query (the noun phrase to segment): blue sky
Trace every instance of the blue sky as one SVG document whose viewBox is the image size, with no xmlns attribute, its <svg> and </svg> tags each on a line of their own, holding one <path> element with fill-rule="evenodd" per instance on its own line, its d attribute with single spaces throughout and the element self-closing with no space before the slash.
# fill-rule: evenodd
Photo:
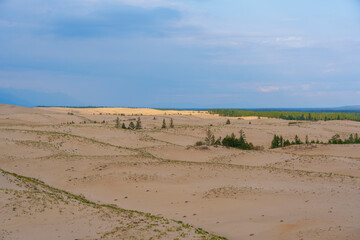
<svg viewBox="0 0 360 240">
<path fill-rule="evenodd" d="M 360 104 L 360 0 L 201 0 L 133 0 L 0 0 L 0 102 L 27 106 L 46 105 L 89 105 L 143 107 L 235 107 L 239 108 L 274 107 L 327 107 Z"/>
</svg>

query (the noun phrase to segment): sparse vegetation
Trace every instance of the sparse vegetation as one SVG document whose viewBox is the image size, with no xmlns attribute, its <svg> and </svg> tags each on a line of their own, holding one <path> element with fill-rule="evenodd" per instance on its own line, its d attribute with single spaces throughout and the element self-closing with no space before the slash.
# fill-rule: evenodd
<svg viewBox="0 0 360 240">
<path fill-rule="evenodd" d="M 250 150 L 255 149 L 255 148 L 252 143 L 247 142 L 246 139 L 245 134 L 242 129 L 241 131 L 240 129 L 240 137 L 238 138 L 237 139 L 234 133 L 231 134 L 231 136 L 226 136 L 222 141 L 222 145 L 228 147 L 239 148 L 245 150 Z"/>
<path fill-rule="evenodd" d="M 243 130 L 240 130 L 240 137 L 236 138 L 235 134 L 233 132 L 230 136 L 228 135 L 223 139 L 222 140 L 220 136 L 217 140 L 214 135 L 210 129 L 208 129 L 206 133 L 205 142 L 206 145 L 221 145 L 227 147 L 240 148 L 238 149 L 249 150 L 258 149 L 258 147 L 253 147 L 255 146 L 251 143 L 247 142 L 246 139 L 245 134 Z M 195 143 L 198 144 L 199 142 Z"/>
<path fill-rule="evenodd" d="M 142 125 L 140 117 L 137 118 L 139 119 L 137 119 L 135 128 L 138 129 L 142 129 Z"/>
<path fill-rule="evenodd" d="M 201 141 L 197 141 L 195 144 L 195 146 L 201 146 L 205 145 L 205 143 Z"/>
<path fill-rule="evenodd" d="M 118 116 L 116 119 L 115 128 L 120 128 L 120 120 Z"/>
<path fill-rule="evenodd" d="M 205 143 L 208 145 L 214 145 L 215 143 L 215 137 L 213 133 L 212 133 L 210 129 L 208 129 L 206 134 L 207 136 L 205 138 Z"/>
<path fill-rule="evenodd" d="M 174 125 L 172 117 L 170 121 L 170 126 L 168 127 L 173 128 L 174 128 Z"/>
<path fill-rule="evenodd" d="M 360 144 L 360 140 L 358 134 L 359 133 L 354 133 L 356 134 L 349 134 L 351 135 L 347 138 L 343 139 L 340 138 L 339 134 L 335 134 L 328 142 L 330 144 Z"/>
<path fill-rule="evenodd" d="M 129 125 L 128 129 L 132 129 L 131 130 L 135 129 L 135 124 L 131 121 L 129 124 Z"/>
<path fill-rule="evenodd" d="M 165 119 L 163 119 L 162 126 L 163 129 L 167 128 Z"/>
<path fill-rule="evenodd" d="M 289 140 L 285 140 L 282 136 L 274 135 L 273 140 L 272 140 L 270 148 L 278 148 L 287 146 L 291 145 L 291 142 Z"/>
<path fill-rule="evenodd" d="M 274 135 L 270 148 L 279 148 L 288 146 L 292 145 L 311 144 L 324 144 L 324 142 L 317 140 L 313 140 L 309 141 L 309 139 L 307 135 L 306 134 L 305 141 L 306 142 L 302 142 L 298 136 L 296 134 L 293 141 L 289 141 L 289 140 L 283 138 L 282 136 Z M 349 138 L 341 139 L 339 134 L 336 134 L 326 143 L 331 144 L 360 144 L 360 140 L 358 134 L 356 133 L 354 134 L 350 134 Z"/>
<path fill-rule="evenodd" d="M 162 217 L 139 211 L 120 208 L 113 204 L 104 204 L 93 202 L 85 198 L 82 194 L 78 195 L 59 189 L 52 187 L 37 179 L 23 176 L 0 169 L 0 174 L 8 176 L 9 181 L 16 183 L 17 186 L 23 188 L 23 190 L 6 189 L 4 192 L 8 197 L 4 199 L 11 200 L 11 205 L 7 206 L 13 212 L 21 213 L 18 217 L 25 214 L 32 215 L 37 212 L 44 212 L 47 208 L 54 209 L 58 209 L 60 215 L 71 214 L 71 207 L 81 207 L 81 211 L 86 210 L 88 214 L 91 214 L 91 219 L 97 218 L 98 221 L 105 221 L 115 226 L 113 229 L 102 232 L 100 230 L 101 235 L 98 239 L 129 239 L 136 239 L 144 234 L 151 239 L 167 239 L 168 232 L 172 232 L 171 236 L 180 239 L 189 234 L 193 235 L 197 239 L 220 240 L 226 238 L 209 233 L 203 230 L 200 231 L 192 225 L 186 224 L 181 221 L 170 220 Z M 31 207 L 25 207 L 30 204 Z M 174 229 L 173 231 L 169 231 L 169 229 Z M 106 214 L 107 218 L 103 218 Z"/>
</svg>

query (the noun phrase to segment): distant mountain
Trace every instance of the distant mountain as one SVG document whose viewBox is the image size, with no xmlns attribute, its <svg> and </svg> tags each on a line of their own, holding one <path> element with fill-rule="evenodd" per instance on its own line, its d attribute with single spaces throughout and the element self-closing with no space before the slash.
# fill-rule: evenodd
<svg viewBox="0 0 360 240">
<path fill-rule="evenodd" d="M 338 111 L 351 111 L 360 112 L 360 105 L 353 105 L 351 106 L 345 106 L 334 108 L 333 109 L 333 110 Z"/>
</svg>

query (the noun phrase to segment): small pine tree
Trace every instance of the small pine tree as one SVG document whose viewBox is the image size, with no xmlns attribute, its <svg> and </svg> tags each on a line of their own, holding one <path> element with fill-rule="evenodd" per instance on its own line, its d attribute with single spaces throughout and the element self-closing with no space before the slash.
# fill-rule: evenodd
<svg viewBox="0 0 360 240">
<path fill-rule="evenodd" d="M 206 138 L 205 139 L 205 143 L 208 145 L 214 145 L 215 143 L 215 137 L 213 133 L 212 133 L 210 129 L 208 129 L 206 134 L 207 134 Z"/>
<path fill-rule="evenodd" d="M 295 139 L 294 144 L 303 144 L 299 137 L 296 135 L 295 136 L 294 141 Z"/>
<path fill-rule="evenodd" d="M 173 119 L 171 117 L 170 124 L 170 128 L 174 128 Z"/>
<path fill-rule="evenodd" d="M 120 128 L 120 121 L 119 117 L 116 118 L 116 122 L 115 126 L 116 128 Z"/>
<path fill-rule="evenodd" d="M 269 148 L 275 148 L 279 147 L 279 140 L 277 135 L 274 135 L 273 139 L 271 143 L 271 147 Z"/>
<path fill-rule="evenodd" d="M 130 121 L 129 126 L 128 128 L 131 129 L 135 129 L 135 125 L 132 121 L 131 123 Z"/>
<path fill-rule="evenodd" d="M 122 127 L 121 125 L 122 129 L 126 129 L 125 123 L 122 123 Z"/>
<path fill-rule="evenodd" d="M 229 119 L 227 119 L 226 124 L 229 125 L 231 123 Z"/>
<path fill-rule="evenodd" d="M 291 144 L 289 140 L 285 140 L 284 143 L 285 148 L 286 146 L 290 146 Z"/>
<path fill-rule="evenodd" d="M 141 120 L 139 116 L 136 122 L 136 127 L 134 128 L 138 129 L 142 129 Z"/>
<path fill-rule="evenodd" d="M 165 119 L 163 119 L 162 128 L 166 128 L 167 126 L 166 127 L 166 123 Z"/>
<path fill-rule="evenodd" d="M 353 134 L 350 134 L 349 140 L 348 138 L 349 143 L 355 143 L 354 139 Z"/>
</svg>

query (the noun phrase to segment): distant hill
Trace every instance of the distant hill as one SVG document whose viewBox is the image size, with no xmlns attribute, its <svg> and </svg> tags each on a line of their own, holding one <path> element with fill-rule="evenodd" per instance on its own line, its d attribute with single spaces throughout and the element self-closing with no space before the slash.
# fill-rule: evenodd
<svg viewBox="0 0 360 240">
<path fill-rule="evenodd" d="M 355 105 L 351 106 L 345 106 L 334 108 L 333 109 L 337 111 L 349 111 L 360 112 L 360 105 Z"/>
</svg>

